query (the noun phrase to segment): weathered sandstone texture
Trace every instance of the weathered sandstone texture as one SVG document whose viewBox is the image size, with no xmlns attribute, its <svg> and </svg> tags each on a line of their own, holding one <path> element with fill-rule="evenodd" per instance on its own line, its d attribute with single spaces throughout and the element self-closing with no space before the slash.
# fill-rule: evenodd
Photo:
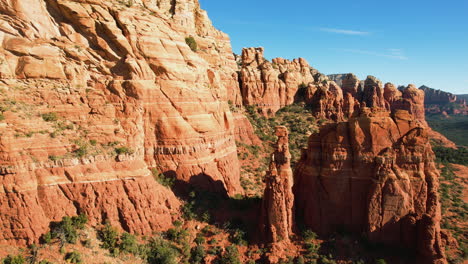
<svg viewBox="0 0 468 264">
<path fill-rule="evenodd" d="M 265 187 L 260 216 L 260 230 L 263 240 L 267 243 L 275 243 L 281 241 L 289 241 L 289 238 L 293 231 L 294 221 L 293 211 L 294 197 L 292 192 L 293 176 L 290 164 L 291 156 L 289 149 L 288 132 L 286 127 L 282 126 L 278 126 L 275 133 L 278 138 L 273 155 L 272 153 L 269 169 L 265 177 Z"/>
<path fill-rule="evenodd" d="M 260 146 L 262 142 L 260 138 L 255 134 L 255 131 L 252 125 L 249 120 L 243 113 L 239 112 L 233 112 L 234 122 L 234 132 L 236 141 L 238 141 L 244 144 L 251 145 L 255 145 Z"/>
<path fill-rule="evenodd" d="M 253 105 L 258 107 L 264 115 L 270 116 L 283 107 L 293 103 L 297 92 L 301 86 L 305 86 L 314 81 L 309 65 L 305 60 L 301 58 L 291 61 L 280 58 L 275 58 L 270 62 L 264 58 L 264 48 L 245 48 L 242 52 L 242 58 L 240 74 L 240 81 L 242 98 L 245 105 Z"/>
<path fill-rule="evenodd" d="M 169 227 L 178 210 L 179 202 L 171 192 L 157 183 L 151 175 L 149 168 L 155 168 L 170 177 L 175 177 L 182 183 L 190 183 L 206 189 L 231 195 L 243 192 L 239 183 L 239 169 L 234 136 L 234 121 L 227 102 L 242 105 L 238 81 L 237 68 L 227 35 L 215 29 L 197 0 L 138 0 L 128 1 L 66 0 L 0 0 L 0 100 L 3 119 L 0 123 L 0 242 L 33 243 L 47 228 L 49 221 L 59 220 L 62 216 L 83 213 L 89 214 L 92 225 L 107 219 L 131 232 L 144 233 Z M 185 38 L 192 36 L 199 46 L 196 52 L 187 45 Z"/>
<path fill-rule="evenodd" d="M 363 107 L 359 114 L 345 122 L 332 123 L 321 128 L 320 132 L 312 135 L 295 171 L 294 192 L 297 212 L 307 226 L 322 234 L 330 233 L 341 227 L 358 233 L 366 233 L 371 241 L 415 249 L 422 263 L 445 263 L 444 250 L 441 245 L 440 230 L 441 211 L 438 197 L 439 173 L 434 164 L 434 155 L 431 148 L 426 128 L 407 111 L 399 109 L 393 113 L 376 108 Z M 371 97 L 374 103 L 378 103 L 380 99 Z"/>
</svg>

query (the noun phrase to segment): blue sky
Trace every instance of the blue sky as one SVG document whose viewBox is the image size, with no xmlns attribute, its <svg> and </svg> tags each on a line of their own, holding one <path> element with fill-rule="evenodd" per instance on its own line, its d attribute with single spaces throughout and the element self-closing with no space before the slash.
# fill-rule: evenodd
<svg viewBox="0 0 468 264">
<path fill-rule="evenodd" d="M 239 54 L 243 47 L 264 47 L 267 58 L 281 57 L 290 59 L 303 56 L 314 67 L 324 74 L 353 72 L 362 78 L 372 74 L 385 82 L 389 81 L 399 85 L 413 83 L 419 86 L 424 85 L 458 94 L 468 94 L 468 0 L 452 0 L 440 1 L 426 0 L 386 1 L 372 0 L 342 1 L 330 0 L 326 1 L 300 0 L 293 1 L 263 0 L 199 0 L 203 9 L 207 10 L 210 17 L 216 27 L 230 35 L 234 52 Z"/>
</svg>

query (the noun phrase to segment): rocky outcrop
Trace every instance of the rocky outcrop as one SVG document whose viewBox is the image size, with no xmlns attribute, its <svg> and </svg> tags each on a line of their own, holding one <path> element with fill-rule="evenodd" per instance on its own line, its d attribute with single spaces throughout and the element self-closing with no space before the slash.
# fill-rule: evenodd
<svg viewBox="0 0 468 264">
<path fill-rule="evenodd" d="M 338 85 L 342 87 L 342 88 L 345 93 L 349 93 L 353 96 L 356 97 L 357 93 L 361 91 L 364 87 L 364 85 L 365 81 L 360 81 L 357 76 L 351 73 L 347 73 L 349 74 L 336 74 L 328 75 L 328 78 L 333 81 Z"/>
<path fill-rule="evenodd" d="M 301 58 L 291 61 L 280 58 L 275 58 L 270 62 L 264 58 L 264 48 L 244 48 L 242 54 L 242 66 L 240 72 L 240 79 L 241 91 L 244 104 L 256 106 L 261 110 L 263 114 L 269 116 L 273 115 L 281 108 L 294 102 L 299 88 L 304 88 L 310 83 L 314 81 L 309 65 L 306 60 Z"/>
<path fill-rule="evenodd" d="M 365 79 L 364 88 L 362 94 L 362 102 L 368 107 L 372 107 L 385 108 L 384 91 L 382 84 L 382 82 L 375 77 L 373 76 L 368 76 L 366 80 Z"/>
<path fill-rule="evenodd" d="M 412 84 L 408 85 L 408 87 L 402 89 L 401 91 L 396 89 L 394 85 L 390 83 L 386 83 L 384 90 L 384 95 L 388 109 L 392 111 L 402 110 L 406 110 L 412 115 L 414 119 L 419 121 L 422 124 L 427 127 L 427 124 L 425 120 L 424 101 L 425 95 L 423 91 L 418 89 Z"/>
<path fill-rule="evenodd" d="M 418 88 L 424 91 L 426 100 L 425 101 L 426 113 L 435 114 L 441 114 L 464 115 L 468 115 L 468 107 L 464 98 L 459 98 L 454 94 L 431 88 L 424 85 Z"/>
<path fill-rule="evenodd" d="M 265 187 L 260 216 L 260 230 L 263 240 L 268 243 L 274 243 L 282 241 L 288 241 L 293 231 L 293 213 L 294 197 L 292 192 L 293 176 L 290 163 L 291 155 L 289 151 L 288 132 L 286 127 L 282 126 L 278 126 L 275 133 L 278 138 L 274 152 L 272 155 L 269 170 L 265 177 Z"/>
<path fill-rule="evenodd" d="M 451 93 L 442 91 L 441 90 L 437 90 L 423 85 L 424 86 L 418 87 L 425 92 L 426 96 L 426 103 L 429 104 L 444 104 L 457 102 L 458 100 L 457 96 Z M 463 103 L 463 101 L 459 101 L 459 103 Z"/>
<path fill-rule="evenodd" d="M 317 118 L 326 119 L 330 119 L 336 121 L 340 121 L 344 119 L 343 108 L 345 107 L 347 111 L 346 115 L 348 115 L 351 110 L 353 102 L 348 97 L 346 103 L 344 103 L 343 93 L 341 88 L 334 82 L 323 81 L 322 83 L 314 85 L 309 85 L 309 91 L 311 91 L 311 86 L 313 92 L 307 92 L 307 97 L 306 95 L 305 101 L 311 108 Z"/>
<path fill-rule="evenodd" d="M 426 129 L 405 110 L 397 110 L 392 114 L 379 108 L 365 108 L 361 109 L 360 114 L 346 122 L 329 124 L 321 128 L 320 132 L 312 135 L 309 139 L 308 147 L 304 150 L 295 172 L 294 191 L 297 212 L 307 226 L 322 234 L 330 233 L 340 226 L 359 234 L 365 232 L 371 241 L 412 248 L 416 250 L 422 263 L 444 263 L 444 250 L 441 245 L 440 234 L 440 206 L 438 198 L 439 175 L 434 163 L 434 159 Z"/>
<path fill-rule="evenodd" d="M 4 120 L 0 121 L 0 163 L 2 174 L 0 178 L 0 243 L 13 240 L 26 243 L 34 242 L 47 227 L 47 223 L 68 214 L 85 213 L 91 217 L 91 224 L 101 222 L 105 218 L 131 232 L 146 233 L 168 227 L 177 215 L 179 201 L 152 178 L 149 168 L 156 168 L 167 176 L 177 178 L 179 183 L 196 185 L 202 188 L 231 195 L 243 192 L 239 182 L 239 167 L 234 136 L 234 121 L 227 102 L 241 105 L 236 64 L 227 35 L 215 29 L 196 0 L 164 1 L 140 0 L 127 1 L 55 0 L 0 1 L 0 45 L 1 109 Z M 199 49 L 190 49 L 185 39 L 192 36 Z"/>
</svg>

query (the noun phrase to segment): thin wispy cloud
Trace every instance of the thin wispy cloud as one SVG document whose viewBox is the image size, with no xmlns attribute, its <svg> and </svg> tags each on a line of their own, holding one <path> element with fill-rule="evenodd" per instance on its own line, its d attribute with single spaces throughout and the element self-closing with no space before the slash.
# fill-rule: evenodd
<svg viewBox="0 0 468 264">
<path fill-rule="evenodd" d="M 370 32 L 353 30 L 344 29 L 332 28 L 319 28 L 320 31 L 334 33 L 348 35 L 368 35 L 372 34 Z"/>
<path fill-rule="evenodd" d="M 402 60 L 408 60 L 408 57 L 404 55 L 403 51 L 400 49 L 391 49 L 385 50 L 388 52 L 378 52 L 366 50 L 354 49 L 338 49 L 336 50 L 344 52 L 353 53 L 367 55 L 380 57 L 384 57 L 393 59 Z"/>
</svg>

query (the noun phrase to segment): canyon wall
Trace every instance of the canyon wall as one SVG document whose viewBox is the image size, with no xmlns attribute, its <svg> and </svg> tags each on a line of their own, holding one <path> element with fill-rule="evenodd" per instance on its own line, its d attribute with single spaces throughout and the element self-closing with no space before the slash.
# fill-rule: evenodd
<svg viewBox="0 0 468 264">
<path fill-rule="evenodd" d="M 345 122 L 334 123 L 326 125 L 317 133 L 311 136 L 295 171 L 294 191 L 297 214 L 309 228 L 322 234 L 329 234 L 342 227 L 357 233 L 366 233 L 370 240 L 412 249 L 416 250 L 423 263 L 444 263 L 444 252 L 440 238 L 440 204 L 438 199 L 439 175 L 434 162 L 434 155 L 431 148 L 426 128 L 406 110 L 397 110 L 392 113 L 381 109 L 364 107 L 360 110 L 359 114 Z"/>
<path fill-rule="evenodd" d="M 426 105 L 426 112 L 430 114 L 442 114 L 446 115 L 450 114 L 455 115 L 468 115 L 468 107 L 465 99 L 459 98 L 454 94 L 430 88 L 424 85 L 418 88 L 425 92 L 426 96 L 425 107 Z"/>
<path fill-rule="evenodd" d="M 227 101 L 242 105 L 235 61 L 228 36 L 214 28 L 197 0 L 159 1 L 150 0 L 118 1 L 74 0 L 14 0 L 0 2 L 0 62 L 1 112 L 0 133 L 0 242 L 33 243 L 46 231 L 50 221 L 60 220 L 62 216 L 83 213 L 89 215 L 91 224 L 98 224 L 106 219 L 130 232 L 145 233 L 169 227 L 178 214 L 180 202 L 172 193 L 153 179 L 149 168 L 155 168 L 169 177 L 176 177 L 182 185 L 188 183 L 210 190 L 232 195 L 243 192 L 239 182 L 239 167 L 234 136 L 234 120 Z M 191 49 L 185 42 L 191 36 L 199 46 Z"/>
</svg>

